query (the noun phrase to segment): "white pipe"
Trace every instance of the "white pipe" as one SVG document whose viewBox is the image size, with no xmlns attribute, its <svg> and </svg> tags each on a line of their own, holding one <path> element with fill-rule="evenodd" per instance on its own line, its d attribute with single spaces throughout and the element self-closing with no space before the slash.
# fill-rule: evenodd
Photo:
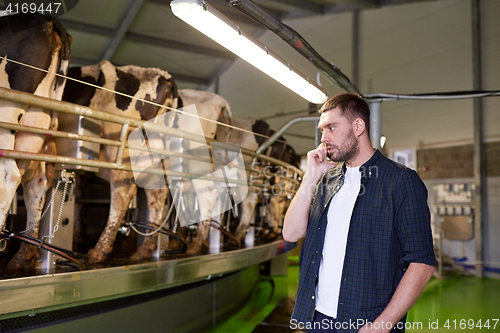
<svg viewBox="0 0 500 333">
<path fill-rule="evenodd" d="M 370 102 L 370 137 L 373 147 L 380 150 L 380 141 L 382 130 L 381 107 L 381 102 Z"/>
</svg>

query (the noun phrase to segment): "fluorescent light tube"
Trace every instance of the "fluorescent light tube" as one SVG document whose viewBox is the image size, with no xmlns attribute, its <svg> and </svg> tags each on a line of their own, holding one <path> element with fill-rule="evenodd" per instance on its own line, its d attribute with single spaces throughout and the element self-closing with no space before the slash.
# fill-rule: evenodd
<svg viewBox="0 0 500 333">
<path fill-rule="evenodd" d="M 328 98 L 324 90 L 294 69 L 288 64 L 282 60 L 261 43 L 253 40 L 250 36 L 246 34 L 230 20 L 208 4 L 201 0 L 174 0 L 171 3 L 172 12 L 178 17 L 212 39 L 279 82 L 307 100 L 312 103 L 321 104 L 325 102 Z"/>
</svg>

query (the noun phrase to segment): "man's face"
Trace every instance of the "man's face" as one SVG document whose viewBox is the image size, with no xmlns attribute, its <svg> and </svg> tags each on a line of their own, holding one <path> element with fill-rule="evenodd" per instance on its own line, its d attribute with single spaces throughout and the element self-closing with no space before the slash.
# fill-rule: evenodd
<svg viewBox="0 0 500 333">
<path fill-rule="evenodd" d="M 359 144 L 358 139 L 354 133 L 353 128 L 353 123 L 348 120 L 342 113 L 341 109 L 335 108 L 321 114 L 318 127 L 322 132 L 322 137 L 321 142 L 327 147 L 327 155 L 332 161 L 339 162 L 345 161 L 349 163 L 352 160 L 359 154 Z"/>
</svg>

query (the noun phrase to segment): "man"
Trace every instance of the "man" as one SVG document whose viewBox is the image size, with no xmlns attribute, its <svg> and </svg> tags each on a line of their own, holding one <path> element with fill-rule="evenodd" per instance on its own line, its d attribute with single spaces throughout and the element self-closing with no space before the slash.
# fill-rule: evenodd
<svg viewBox="0 0 500 333">
<path fill-rule="evenodd" d="M 323 106 L 318 127 L 322 133 L 322 144 L 307 154 L 307 169 L 298 192 L 293 199 L 285 217 L 283 232 L 284 240 L 295 242 L 305 235 L 297 299 L 291 322 L 297 326 L 306 328 L 310 332 L 375 332 L 404 331 L 407 311 L 414 305 L 434 271 L 436 260 L 434 255 L 426 188 L 415 172 L 384 157 L 380 152 L 373 149 L 369 137 L 370 112 L 368 105 L 359 95 L 344 93 L 331 98 Z"/>
</svg>

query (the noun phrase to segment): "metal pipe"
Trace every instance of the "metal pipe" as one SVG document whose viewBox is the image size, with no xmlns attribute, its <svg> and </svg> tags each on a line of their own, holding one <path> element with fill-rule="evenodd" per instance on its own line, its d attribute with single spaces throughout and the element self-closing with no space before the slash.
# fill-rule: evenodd
<svg viewBox="0 0 500 333">
<path fill-rule="evenodd" d="M 37 106 L 43 108 L 87 117 L 99 120 L 122 124 L 129 124 L 130 126 L 137 127 L 143 126 L 146 130 L 150 130 L 175 136 L 183 137 L 193 141 L 205 143 L 207 140 L 204 136 L 198 135 L 162 125 L 142 120 L 131 118 L 102 111 L 95 110 L 88 107 L 82 106 L 38 96 L 28 93 L 0 87 L 0 99 L 4 99 L 13 102 Z"/>
<path fill-rule="evenodd" d="M 99 61 L 110 60 L 115 53 L 118 47 L 124 38 L 130 26 L 137 15 L 143 4 L 144 0 L 131 0 L 125 11 L 123 16 L 120 21 L 117 29 L 113 32 L 113 36 L 109 40 Z"/>
<path fill-rule="evenodd" d="M 0 99 L 7 100 L 13 102 L 37 106 L 47 109 L 83 116 L 99 120 L 122 124 L 126 123 L 130 126 L 137 127 L 143 126 L 147 130 L 185 138 L 194 141 L 204 143 L 217 142 L 217 140 L 208 138 L 188 132 L 158 124 L 153 123 L 96 110 L 83 106 L 51 99 L 23 92 L 0 87 Z M 280 160 L 263 155 L 257 158 L 278 165 L 291 168 L 296 168 Z M 256 158 L 256 153 L 247 149 L 241 148 L 242 153 L 246 154 Z M 42 134 L 47 134 L 57 132 L 49 130 L 43 130 Z M 98 142 L 99 139 L 93 138 L 91 142 Z M 66 137 L 64 133 L 60 137 Z M 111 144 L 117 146 L 121 143 L 116 144 Z M 68 134 L 68 138 L 73 134 Z M 300 175 L 302 173 L 298 168 Z M 15 126 L 22 126 L 20 125 L 12 125 Z"/>
<path fill-rule="evenodd" d="M 69 165 L 78 165 L 98 168 L 111 169 L 133 172 L 133 168 L 129 165 L 125 165 L 111 162 L 92 160 L 85 160 L 71 157 L 43 154 L 23 152 L 11 150 L 6 150 L 0 149 L 0 158 L 23 159 L 27 160 L 42 161 L 53 163 L 57 163 Z M 177 177 L 181 177 L 191 179 L 200 179 L 221 182 L 226 182 L 226 179 L 217 177 L 195 174 L 175 171 L 157 168 L 148 168 L 142 171 L 144 173 Z M 231 183 L 242 185 L 248 185 L 248 182 L 235 180 L 231 179 Z M 258 184 L 251 184 L 251 186 L 262 188 L 265 186 Z M 294 179 L 287 179 L 295 184 L 299 182 Z M 251 169 L 245 169 L 251 171 Z"/>
<path fill-rule="evenodd" d="M 72 133 L 40 128 L 10 123 L 0 121 L 0 128 L 17 131 L 31 133 L 40 134 L 55 137 L 69 139 L 78 140 L 112 146 L 120 146 L 121 144 L 119 141 L 95 137 L 76 134 Z"/>
<path fill-rule="evenodd" d="M 24 159 L 38 161 L 44 161 L 52 163 L 58 163 L 72 165 L 79 165 L 100 168 L 114 169 L 119 170 L 133 172 L 132 166 L 109 162 L 90 160 L 85 160 L 76 158 L 53 155 L 23 152 L 0 149 L 0 158 Z M 156 168 L 147 168 L 143 173 L 162 175 L 177 177 L 182 177 L 192 179 L 192 178 L 221 182 L 227 182 L 224 178 L 215 177 L 196 174 L 186 173 Z M 235 180 L 231 180 L 232 183 L 243 185 L 247 185 L 247 182 Z"/>
<path fill-rule="evenodd" d="M 322 136 L 322 134 L 318 127 L 319 123 L 319 119 L 315 121 L 315 147 L 318 147 L 320 144 Z"/>
<path fill-rule="evenodd" d="M 475 202 L 474 218 L 475 224 L 476 277 L 484 277 L 483 228 L 483 214 L 485 207 L 483 198 L 485 185 L 484 155 L 483 142 L 483 106 L 481 98 L 474 98 L 473 122 L 474 124 L 474 149 L 473 164 L 474 162 Z M 480 0 L 472 0 L 471 5 L 472 36 L 473 80 L 473 89 L 479 92 L 482 88 L 482 72 L 481 49 L 480 8 Z"/>
<path fill-rule="evenodd" d="M 17 196 L 14 196 L 13 200 L 12 200 L 9 212 L 10 215 L 17 215 L 18 209 L 18 201 Z M 1 253 L 1 249 L 0 251 Z"/>
<path fill-rule="evenodd" d="M 294 30 L 273 17 L 249 0 L 227 0 L 229 4 L 233 6 L 272 31 L 293 47 L 297 51 L 315 65 L 319 69 L 326 74 L 328 78 L 348 92 L 360 94 L 359 90 L 350 82 L 348 77 L 343 74 L 339 69 L 332 64 L 328 62 L 318 53 Z"/>
<path fill-rule="evenodd" d="M 129 124 L 123 124 L 120 136 L 120 140 L 121 144 L 118 150 L 116 159 L 115 163 L 120 164 L 122 164 L 123 160 L 123 156 L 126 143 L 126 139 L 128 132 Z"/>
<path fill-rule="evenodd" d="M 381 149 L 380 143 L 380 139 L 382 134 L 382 130 L 381 107 L 381 101 L 374 102 L 370 101 L 369 105 L 370 109 L 370 136 L 373 147 L 377 149 Z"/>
<path fill-rule="evenodd" d="M 112 146 L 122 146 L 120 141 L 101 138 L 76 134 L 72 133 L 39 128 L 10 123 L 2 122 L 0 120 L 0 128 L 30 133 L 40 134 L 55 137 L 89 142 Z M 164 155 L 181 157 L 180 154 L 171 151 L 126 143 L 124 147 L 133 150 L 146 151 Z M 210 162 L 210 159 L 205 158 L 194 155 L 182 155 L 182 157 L 189 159 L 197 160 L 205 162 Z"/>
<path fill-rule="evenodd" d="M 261 153 L 265 150 L 272 144 L 290 127 L 296 123 L 300 122 L 313 121 L 317 121 L 319 120 L 319 116 L 310 116 L 306 117 L 300 117 L 292 119 L 285 124 L 258 148 L 255 153 L 255 157 L 259 157 Z"/>
</svg>

